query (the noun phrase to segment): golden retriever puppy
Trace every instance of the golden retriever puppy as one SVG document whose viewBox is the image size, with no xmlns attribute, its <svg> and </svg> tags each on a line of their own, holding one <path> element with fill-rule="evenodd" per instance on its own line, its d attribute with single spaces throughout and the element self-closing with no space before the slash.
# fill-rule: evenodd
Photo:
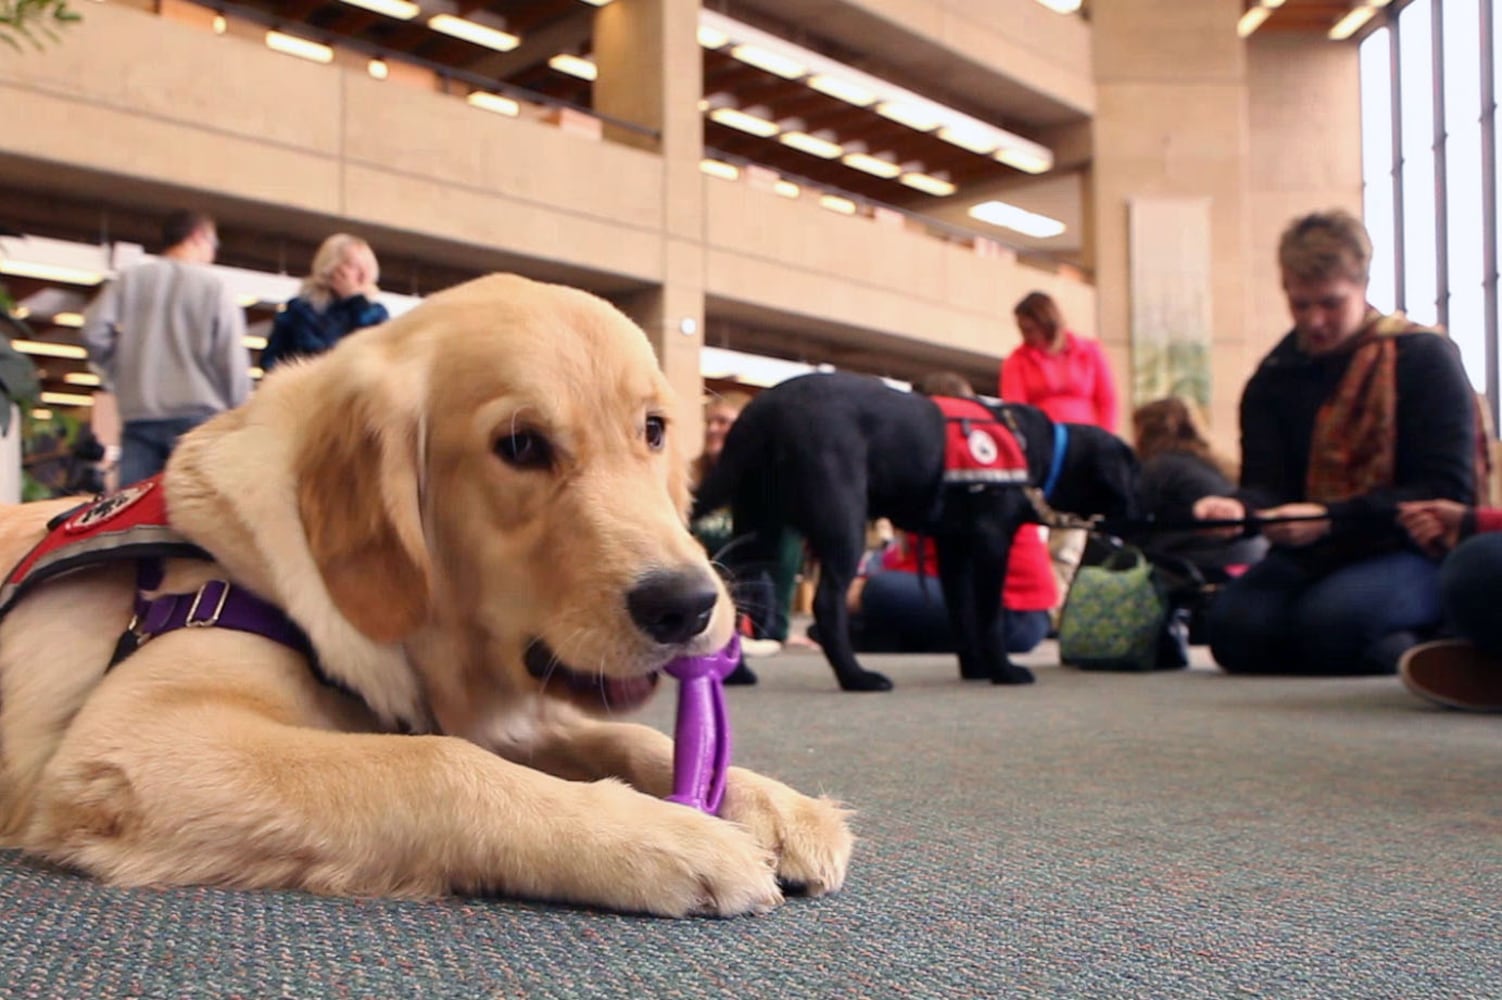
<svg viewBox="0 0 1502 1000">
<path fill-rule="evenodd" d="M 780 903 L 782 886 L 820 894 L 842 886 L 852 843 L 842 808 L 741 768 L 731 770 L 721 819 L 661 799 L 671 791 L 672 741 L 650 728 L 606 719 L 643 703 L 670 658 L 718 650 L 732 635 L 734 608 L 686 526 L 686 464 L 671 417 L 676 404 L 644 334 L 611 306 L 584 292 L 495 275 L 435 295 L 403 317 L 345 340 L 329 354 L 275 373 L 245 406 L 213 419 L 183 439 L 160 484 L 173 528 L 213 557 L 168 559 L 162 593 L 192 593 L 207 579 L 227 580 L 279 608 L 304 632 L 315 657 L 248 631 L 190 627 L 162 633 L 107 671 L 115 644 L 130 623 L 137 582 L 133 563 L 88 568 L 41 583 L 0 621 L 0 841 L 122 885 L 209 884 L 357 895 L 504 894 L 665 915 L 757 913 Z M 71 500 L 0 509 L 0 564 L 15 565 Z"/>
</svg>

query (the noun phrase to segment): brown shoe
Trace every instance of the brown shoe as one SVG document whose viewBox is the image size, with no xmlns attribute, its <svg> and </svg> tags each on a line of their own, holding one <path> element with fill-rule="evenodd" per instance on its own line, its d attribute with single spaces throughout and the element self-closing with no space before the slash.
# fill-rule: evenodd
<svg viewBox="0 0 1502 1000">
<path fill-rule="evenodd" d="M 1469 642 L 1457 639 L 1442 639 L 1417 645 L 1405 652 L 1399 662 L 1399 671 L 1404 683 L 1411 692 L 1424 699 L 1449 708 L 1478 712 L 1502 712 L 1502 657 L 1482 652 Z"/>
</svg>

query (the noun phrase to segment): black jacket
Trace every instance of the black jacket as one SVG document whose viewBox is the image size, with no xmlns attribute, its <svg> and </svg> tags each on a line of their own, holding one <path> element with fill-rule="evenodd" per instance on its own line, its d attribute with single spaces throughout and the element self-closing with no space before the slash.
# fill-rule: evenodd
<svg viewBox="0 0 1502 1000">
<path fill-rule="evenodd" d="M 1331 568 L 1407 544 L 1405 535 L 1395 522 L 1397 503 L 1405 500 L 1445 498 L 1468 504 L 1474 502 L 1477 404 L 1457 349 L 1448 338 L 1430 333 L 1399 335 L 1396 365 L 1397 397 L 1397 436 L 1394 484 L 1327 506 L 1333 517 L 1331 534 L 1306 550 L 1311 558 Z M 1267 355 L 1246 386 L 1241 403 L 1242 467 L 1240 497 L 1251 510 L 1307 500 L 1306 487 L 1313 427 L 1317 410 L 1335 391 L 1352 359 L 1351 353 L 1312 357 L 1300 351 L 1291 332 Z"/>
</svg>

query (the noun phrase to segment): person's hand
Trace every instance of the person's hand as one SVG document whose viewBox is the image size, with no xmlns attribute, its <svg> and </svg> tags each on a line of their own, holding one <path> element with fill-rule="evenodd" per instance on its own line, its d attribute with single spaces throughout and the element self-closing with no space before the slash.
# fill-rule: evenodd
<svg viewBox="0 0 1502 1000">
<path fill-rule="evenodd" d="M 1262 525 L 1262 533 L 1272 544 L 1290 547 L 1300 547 L 1309 545 L 1327 535 L 1331 529 L 1327 508 L 1320 504 L 1300 502 L 1285 504 L 1256 512 L 1260 518 L 1269 519 L 1288 517 L 1322 517 L 1326 519 Z"/>
<path fill-rule="evenodd" d="M 1246 516 L 1245 505 L 1240 501 L 1230 497 L 1214 496 L 1205 496 L 1196 501 L 1192 509 L 1192 515 L 1197 520 L 1243 520 Z M 1202 534 L 1218 538 L 1234 538 L 1243 533 L 1244 529 L 1238 526 L 1199 529 Z"/>
<path fill-rule="evenodd" d="M 374 273 L 364 260 L 357 258 L 351 258 L 345 260 L 334 269 L 329 278 L 330 289 L 338 299 L 342 299 L 361 294 L 371 297 L 374 293 Z"/>
<path fill-rule="evenodd" d="M 1462 520 L 1468 509 L 1465 505 L 1446 499 L 1403 502 L 1399 504 L 1398 523 L 1421 549 L 1432 554 L 1440 554 L 1454 547 L 1459 541 Z"/>
</svg>

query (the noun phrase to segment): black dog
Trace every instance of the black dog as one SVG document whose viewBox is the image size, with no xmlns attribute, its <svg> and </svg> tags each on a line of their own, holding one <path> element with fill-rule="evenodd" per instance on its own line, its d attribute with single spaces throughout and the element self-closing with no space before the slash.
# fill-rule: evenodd
<svg viewBox="0 0 1502 1000">
<path fill-rule="evenodd" d="M 800 376 L 760 393 L 740 415 L 727 436 L 722 455 L 697 492 L 695 515 L 731 504 L 737 539 L 721 558 L 732 570 L 773 564 L 783 525 L 801 531 L 821 568 L 813 608 L 823 648 L 843 690 L 889 690 L 887 677 L 861 668 L 851 647 L 846 593 L 858 570 L 868 519 L 886 516 L 898 528 L 934 538 L 938 559 L 938 577 L 952 622 L 963 678 L 1012 684 L 1031 683 L 1032 672 L 1009 661 L 1002 636 L 1000 599 L 1012 537 L 1021 524 L 1039 519 L 1020 485 L 945 485 L 946 418 L 933 399 L 892 389 L 872 377 L 835 373 Z M 1028 480 L 1037 486 L 1053 482 L 1049 505 L 1074 514 L 1129 517 L 1135 514 L 1137 463 L 1127 444 L 1106 431 L 1083 425 L 1059 425 L 1067 436 L 1059 470 L 1054 471 L 1056 425 L 1035 407 L 1011 404 L 986 408 L 1013 433 L 1025 456 Z"/>
</svg>

